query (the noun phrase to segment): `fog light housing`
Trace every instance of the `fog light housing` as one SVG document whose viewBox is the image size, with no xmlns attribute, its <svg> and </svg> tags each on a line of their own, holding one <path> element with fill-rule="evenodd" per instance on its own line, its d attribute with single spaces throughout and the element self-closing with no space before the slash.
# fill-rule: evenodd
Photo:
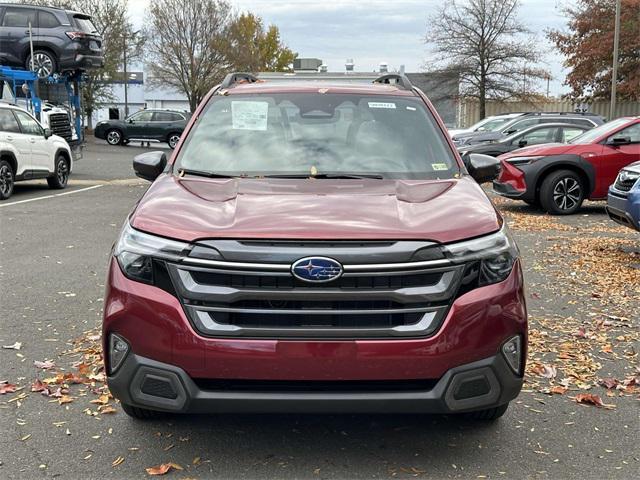
<svg viewBox="0 0 640 480">
<path fill-rule="evenodd" d="M 502 354 L 512 370 L 518 375 L 521 376 L 522 358 L 522 340 L 520 335 L 511 338 L 504 343 L 502 347 Z"/>
<path fill-rule="evenodd" d="M 118 335 L 114 334 L 110 334 L 109 341 L 109 366 L 110 374 L 114 374 L 123 362 L 130 348 L 128 343 L 124 339 Z"/>
</svg>

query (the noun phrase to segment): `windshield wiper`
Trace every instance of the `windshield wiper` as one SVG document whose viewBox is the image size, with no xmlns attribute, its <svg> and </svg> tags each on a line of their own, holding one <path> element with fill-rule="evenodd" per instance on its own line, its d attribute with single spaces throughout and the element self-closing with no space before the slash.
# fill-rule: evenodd
<svg viewBox="0 0 640 480">
<path fill-rule="evenodd" d="M 308 174 L 278 174 L 264 175 L 265 178 L 301 179 L 375 179 L 385 179 L 381 174 L 362 174 L 340 173 L 319 173 L 314 175 Z"/>
<path fill-rule="evenodd" d="M 204 171 L 188 169 L 181 168 L 178 171 L 179 176 L 187 175 L 191 175 L 204 177 L 211 178 L 234 178 L 233 175 L 224 174 L 213 172 Z"/>
</svg>

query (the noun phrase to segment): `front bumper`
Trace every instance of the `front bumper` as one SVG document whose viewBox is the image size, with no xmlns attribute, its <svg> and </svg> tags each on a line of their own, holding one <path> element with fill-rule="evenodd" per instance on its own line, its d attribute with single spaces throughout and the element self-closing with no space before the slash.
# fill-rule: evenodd
<svg viewBox="0 0 640 480">
<path fill-rule="evenodd" d="M 426 380 L 424 389 L 400 390 L 395 391 L 388 389 L 360 391 L 356 388 L 352 391 L 305 391 L 307 385 L 296 388 L 295 382 L 290 382 L 279 392 L 257 386 L 250 388 L 202 388 L 181 368 L 130 353 L 115 374 L 107 379 L 111 393 L 122 402 L 139 407 L 178 413 L 225 413 L 229 412 L 294 413 L 456 413 L 490 408 L 504 404 L 515 398 L 522 388 L 523 378 L 514 374 L 501 354 L 450 369 L 433 385 Z"/>
<path fill-rule="evenodd" d="M 614 221 L 624 226 L 640 231 L 640 222 L 638 219 L 634 219 L 629 211 L 633 205 L 631 195 L 626 198 L 615 194 L 610 191 L 608 195 L 606 210 L 609 217 Z M 640 200 L 636 208 L 640 209 Z M 637 195 L 640 199 L 640 195 Z"/>
</svg>

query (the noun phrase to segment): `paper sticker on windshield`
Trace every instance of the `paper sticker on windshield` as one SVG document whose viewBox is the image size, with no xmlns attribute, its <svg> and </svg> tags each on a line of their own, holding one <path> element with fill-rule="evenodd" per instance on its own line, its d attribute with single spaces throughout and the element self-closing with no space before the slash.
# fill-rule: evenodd
<svg viewBox="0 0 640 480">
<path fill-rule="evenodd" d="M 253 101 L 231 101 L 232 113 L 232 128 L 242 130 L 267 131 L 268 108 L 269 104 L 267 102 Z"/>
<path fill-rule="evenodd" d="M 435 163 L 431 164 L 433 170 L 436 171 L 441 171 L 448 170 L 448 168 L 446 163 Z"/>
<path fill-rule="evenodd" d="M 369 108 L 388 109 L 396 109 L 396 105 L 395 103 L 387 102 L 368 102 L 368 104 Z"/>
</svg>

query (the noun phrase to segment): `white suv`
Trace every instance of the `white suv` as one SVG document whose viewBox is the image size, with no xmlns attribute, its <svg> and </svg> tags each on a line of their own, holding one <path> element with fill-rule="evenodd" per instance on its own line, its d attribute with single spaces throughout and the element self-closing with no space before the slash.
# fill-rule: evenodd
<svg viewBox="0 0 640 480">
<path fill-rule="evenodd" d="M 21 108 L 12 104 L 0 103 L 0 201 L 9 198 L 13 192 L 15 181 L 46 178 L 50 188 L 61 189 L 66 187 L 73 165 L 73 157 L 68 144 L 63 138 L 51 134 L 51 129 L 43 128 L 37 120 L 27 112 Z"/>
</svg>

